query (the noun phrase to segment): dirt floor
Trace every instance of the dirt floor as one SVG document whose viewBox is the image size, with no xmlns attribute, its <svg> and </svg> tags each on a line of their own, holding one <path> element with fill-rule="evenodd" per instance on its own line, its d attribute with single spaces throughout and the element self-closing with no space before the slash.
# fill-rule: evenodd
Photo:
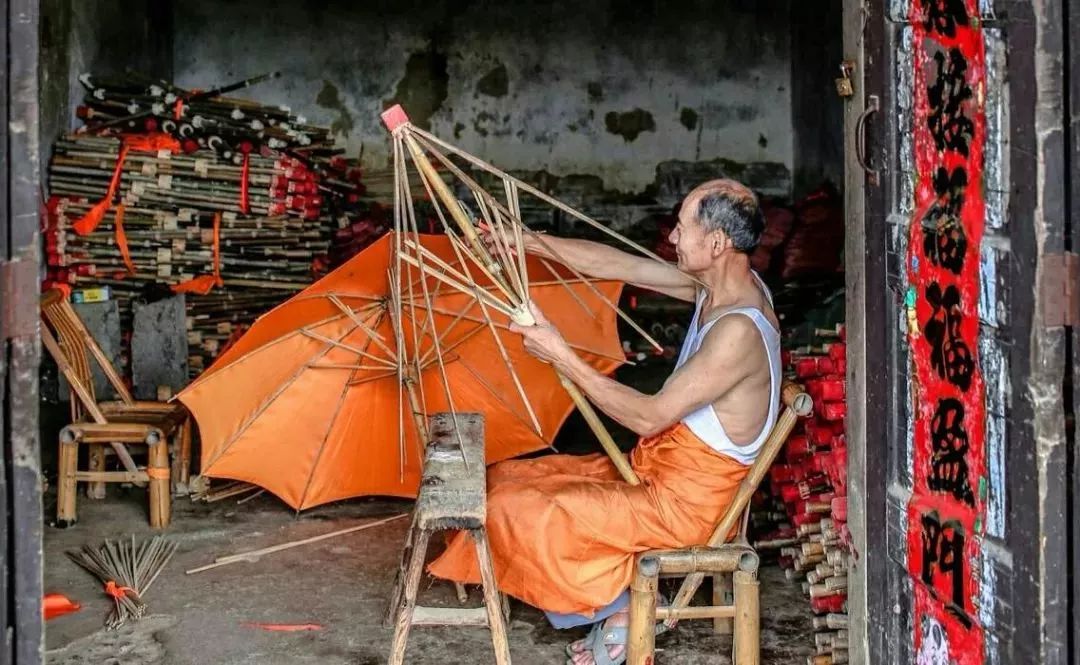
<svg viewBox="0 0 1080 665">
<path fill-rule="evenodd" d="M 74 564 L 63 552 L 105 539 L 150 535 L 141 490 L 118 491 L 105 501 L 80 500 L 78 524 L 63 530 L 47 527 L 45 534 L 45 591 L 63 593 L 82 604 L 82 610 L 47 622 L 47 663 L 68 664 L 179 664 L 304 663 L 370 665 L 387 662 L 392 631 L 382 624 L 408 520 L 402 519 L 368 530 L 191 575 L 184 571 L 212 562 L 215 557 L 320 534 L 409 510 L 408 501 L 358 500 L 315 509 L 297 518 L 284 504 L 264 495 L 239 506 L 231 499 L 208 505 L 178 498 L 168 535 L 179 542 L 178 553 L 147 594 L 148 614 L 139 621 L 113 632 L 102 629 L 110 602 L 92 576 Z M 809 608 L 796 584 L 786 581 L 778 568 L 768 566 L 762 572 L 763 664 L 800 662 L 812 652 Z M 486 629 L 417 627 L 410 634 L 407 663 L 493 663 Z M 554 630 L 538 610 L 513 602 L 510 638 L 513 661 L 519 664 L 562 663 L 564 644 L 584 633 L 584 629 Z M 683 622 L 676 631 L 658 638 L 658 663 L 730 663 L 730 638 L 711 634 L 709 621 Z M 422 604 L 457 606 L 452 586 L 428 578 L 421 586 Z M 253 625 L 260 624 L 315 624 L 318 629 L 293 632 L 272 632 Z M 472 589 L 470 604 L 479 604 L 479 589 Z"/>
<path fill-rule="evenodd" d="M 83 605 L 81 610 L 46 623 L 47 663 L 108 665 L 133 664 L 205 665 L 318 663 L 322 665 L 375 665 L 387 661 L 393 631 L 382 625 L 408 525 L 407 517 L 367 530 L 264 556 L 258 561 L 238 563 L 191 575 L 184 571 L 211 563 L 218 557 L 318 535 L 410 511 L 411 501 L 359 499 L 316 508 L 299 515 L 268 493 L 238 505 L 236 498 L 208 504 L 176 497 L 168 536 L 179 541 L 178 552 L 147 594 L 148 614 L 135 623 L 110 632 L 102 629 L 111 603 L 96 580 L 67 557 L 64 552 L 111 538 L 149 537 L 145 491 L 109 485 L 109 497 L 102 502 L 79 496 L 77 525 L 67 529 L 45 528 L 45 591 L 62 593 Z M 761 571 L 762 664 L 801 663 L 813 650 L 811 611 L 797 583 L 787 581 L 779 568 L 768 564 Z M 410 634 L 405 662 L 443 665 L 494 662 L 487 629 L 415 627 Z M 511 656 L 516 665 L 565 663 L 564 645 L 584 635 L 587 629 L 555 630 L 538 610 L 512 600 L 510 634 Z M 709 621 L 689 621 L 657 639 L 658 664 L 730 664 L 731 638 L 712 634 Z M 593 452 L 597 444 L 576 412 L 566 421 L 555 443 L 562 453 Z M 647 391 L 656 391 L 671 369 L 663 364 L 620 368 L 618 379 Z M 459 606 L 451 585 L 427 577 L 421 584 L 420 605 Z M 630 433 L 604 418 L 620 446 L 628 450 L 635 441 Z M 313 624 L 315 629 L 290 632 L 269 631 L 255 624 Z M 44 507 L 48 522 L 55 514 L 55 493 L 47 493 Z M 481 590 L 471 587 L 470 606 L 480 605 Z M 437 555 L 441 542 L 432 544 L 428 559 Z M 698 594 L 704 603 L 707 587 Z"/>
</svg>

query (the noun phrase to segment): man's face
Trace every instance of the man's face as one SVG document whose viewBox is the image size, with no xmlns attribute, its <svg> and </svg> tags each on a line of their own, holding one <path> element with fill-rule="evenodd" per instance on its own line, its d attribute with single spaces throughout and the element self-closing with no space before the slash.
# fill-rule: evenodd
<svg viewBox="0 0 1080 665">
<path fill-rule="evenodd" d="M 681 206 L 677 224 L 667 238 L 675 247 L 678 259 L 678 266 L 681 270 L 692 272 L 704 270 L 710 266 L 718 253 L 719 246 L 723 239 L 721 231 L 707 232 L 698 219 L 698 207 L 701 195 L 690 194 Z"/>
</svg>

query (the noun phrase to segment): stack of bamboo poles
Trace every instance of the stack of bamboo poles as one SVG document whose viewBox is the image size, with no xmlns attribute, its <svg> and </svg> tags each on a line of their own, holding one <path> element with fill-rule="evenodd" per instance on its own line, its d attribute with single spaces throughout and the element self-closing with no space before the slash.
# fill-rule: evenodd
<svg viewBox="0 0 1080 665">
<path fill-rule="evenodd" d="M 756 533 L 761 534 L 754 544 L 759 551 L 778 551 L 780 564 L 789 580 L 800 581 L 814 613 L 816 655 L 808 657 L 808 665 L 832 665 L 848 662 L 847 637 L 847 583 L 851 560 L 847 527 L 845 415 L 845 349 L 843 326 L 834 330 L 819 329 L 817 344 L 785 353 L 795 374 L 814 400 L 814 415 L 803 422 L 802 432 L 789 437 L 782 456 L 769 472 L 770 494 L 759 501 L 752 514 Z"/>
<path fill-rule="evenodd" d="M 289 108 L 262 104 L 244 99 L 225 97 L 227 93 L 280 77 L 280 73 L 274 72 L 203 91 L 186 90 L 171 82 L 144 77 L 133 73 L 107 78 L 86 73 L 78 77 L 86 91 L 84 102 L 76 110 L 76 115 L 86 123 L 83 131 L 91 135 L 110 130 L 129 132 L 163 132 L 181 140 L 185 153 L 207 148 L 224 159 L 240 164 L 245 153 L 263 149 L 280 150 L 295 148 L 310 151 L 332 149 L 333 137 L 328 128 L 309 125 L 303 117 L 292 114 Z"/>
<path fill-rule="evenodd" d="M 125 141 L 115 136 L 68 133 L 55 142 L 49 172 L 50 192 L 55 195 L 86 198 L 93 203 L 108 193 L 111 182 L 119 175 L 115 193 L 126 205 L 162 209 L 191 209 L 241 213 L 253 216 L 287 216 L 313 220 L 319 218 L 323 201 L 315 160 L 305 160 L 269 151 L 265 154 L 255 152 L 245 153 L 239 165 L 209 149 L 200 148 L 188 153 L 180 149 L 175 141 L 158 138 L 156 143 L 131 149 Z M 125 136 L 164 137 L 163 134 L 148 134 Z M 125 153 L 118 172 L 117 163 L 123 149 Z"/>
<path fill-rule="evenodd" d="M 189 155 L 163 151 L 130 150 L 120 159 L 124 143 L 120 138 L 71 134 L 57 142 L 49 173 L 51 194 L 46 232 L 47 286 L 59 283 L 78 289 L 108 288 L 108 296 L 119 303 L 122 330 L 130 331 L 131 303 L 154 283 L 188 292 L 187 324 L 191 353 L 188 366 L 193 377 L 202 371 L 231 338 L 259 315 L 326 273 L 334 221 L 324 213 L 319 177 L 297 159 L 251 155 L 246 168 L 234 166 L 210 151 L 201 149 Z M 186 289 L 182 286 L 203 275 L 212 281 L 212 289 Z M 96 208 L 99 220 L 93 227 L 85 223 Z"/>
</svg>

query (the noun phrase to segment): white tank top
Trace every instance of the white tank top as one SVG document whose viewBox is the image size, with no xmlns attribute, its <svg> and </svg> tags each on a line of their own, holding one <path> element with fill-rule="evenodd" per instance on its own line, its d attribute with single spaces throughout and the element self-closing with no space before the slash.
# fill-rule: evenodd
<svg viewBox="0 0 1080 665">
<path fill-rule="evenodd" d="M 770 405 L 765 425 L 755 440 L 748 445 L 736 445 L 727 435 L 711 403 L 704 406 L 684 417 L 682 421 L 696 436 L 713 449 L 745 465 L 752 464 L 771 431 L 778 415 L 782 374 L 781 367 L 781 335 L 760 309 L 753 307 L 734 308 L 699 327 L 699 321 L 706 291 L 702 290 L 698 295 L 695 311 L 692 319 L 676 365 L 677 370 L 698 350 L 704 338 L 714 323 L 725 316 L 736 314 L 746 315 L 753 321 L 761 334 L 766 348 L 770 371 Z M 751 271 L 766 295 L 771 307 L 773 299 L 768 289 L 755 272 Z"/>
</svg>

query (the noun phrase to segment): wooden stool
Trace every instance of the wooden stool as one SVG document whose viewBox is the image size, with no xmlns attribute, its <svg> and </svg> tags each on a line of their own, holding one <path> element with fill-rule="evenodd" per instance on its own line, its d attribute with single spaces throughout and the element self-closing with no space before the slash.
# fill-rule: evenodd
<svg viewBox="0 0 1080 665">
<path fill-rule="evenodd" d="M 455 432 L 455 417 L 449 413 L 439 413 L 429 419 L 430 442 L 426 448 L 422 480 L 387 616 L 387 622 L 394 622 L 394 636 L 389 665 L 399 665 L 403 662 L 409 631 L 412 625 L 486 626 L 490 629 L 497 665 L 507 665 L 511 663 L 507 637 L 508 604 L 496 587 L 493 565 L 486 534 L 486 476 L 484 446 L 483 415 L 478 413 L 457 413 L 456 419 L 459 430 Z M 417 589 L 425 561 L 427 547 L 432 533 L 444 530 L 467 530 L 476 545 L 484 595 L 484 607 L 471 609 L 425 607 L 415 606 Z"/>
</svg>

